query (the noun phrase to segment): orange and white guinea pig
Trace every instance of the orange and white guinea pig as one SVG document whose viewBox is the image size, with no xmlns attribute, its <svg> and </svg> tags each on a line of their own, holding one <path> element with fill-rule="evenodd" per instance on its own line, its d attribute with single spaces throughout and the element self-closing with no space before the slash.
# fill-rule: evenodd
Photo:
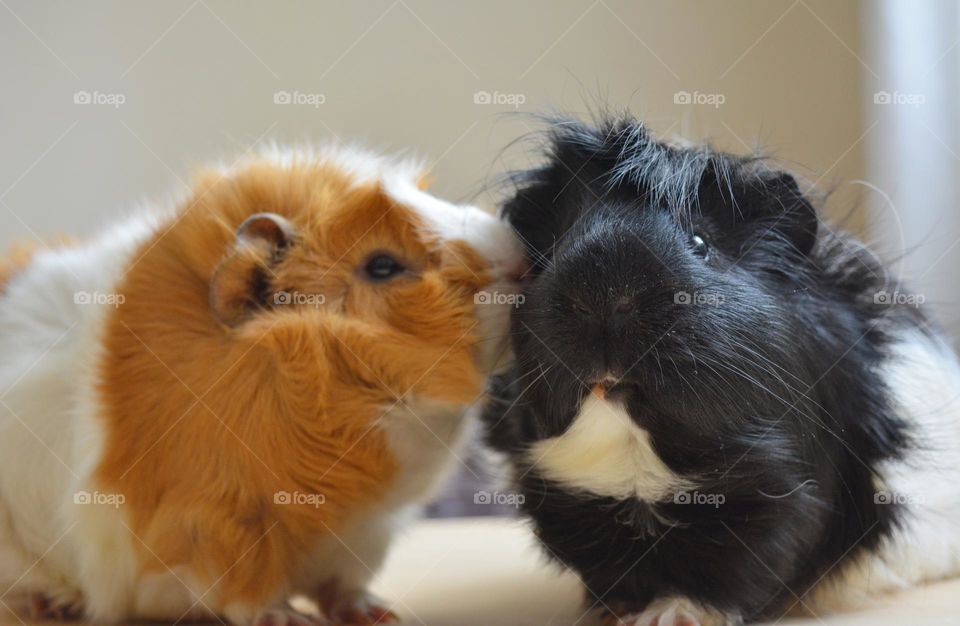
<svg viewBox="0 0 960 626">
<path fill-rule="evenodd" d="M 509 227 L 475 207 L 451 205 L 421 191 L 417 165 L 347 149 L 294 152 L 276 150 L 201 175 L 187 198 L 166 211 L 146 211 L 84 244 L 41 250 L 0 270 L 0 586 L 4 605 L 23 599 L 43 617 L 81 616 L 98 621 L 222 617 L 236 625 L 370 623 L 394 617 L 368 597 L 366 587 L 383 559 L 391 534 L 415 506 L 429 497 L 471 427 L 463 409 L 475 402 L 506 341 L 510 299 L 482 293 L 514 293 L 523 257 Z M 287 600 L 297 593 L 315 599 L 322 614 L 307 616 L 291 610 Z"/>
</svg>

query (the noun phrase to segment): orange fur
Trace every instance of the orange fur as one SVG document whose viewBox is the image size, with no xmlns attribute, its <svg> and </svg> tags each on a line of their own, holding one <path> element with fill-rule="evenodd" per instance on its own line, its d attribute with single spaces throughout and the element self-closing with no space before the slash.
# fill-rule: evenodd
<svg viewBox="0 0 960 626">
<path fill-rule="evenodd" d="M 311 545 L 347 524 L 349 516 L 383 498 L 398 467 L 375 420 L 400 397 L 418 396 L 459 403 L 470 402 L 482 389 L 482 379 L 472 359 L 472 295 L 488 281 L 483 261 L 467 246 L 444 247 L 424 230 L 413 210 L 394 204 L 377 185 L 355 186 L 349 177 L 331 167 L 305 164 L 284 170 L 260 161 L 229 177 L 206 176 L 176 218 L 145 245 L 119 287 L 126 300 L 107 322 L 99 388 L 107 439 L 97 477 L 106 489 L 125 494 L 131 528 L 146 545 L 139 554 L 145 571 L 185 565 L 209 584 L 219 579 L 216 607 L 237 601 L 257 608 L 285 589 Z M 210 312 L 207 295 L 212 275 L 234 244 L 234 231 L 245 218 L 257 212 L 274 212 L 288 219 L 298 231 L 297 242 L 277 265 L 265 268 L 271 290 L 324 295 L 323 303 L 276 306 L 258 312 L 235 328 L 222 325 Z M 356 274 L 370 254 L 387 249 L 404 261 L 413 273 L 385 284 L 369 284 Z M 326 502 L 319 506 L 274 504 L 276 492 L 323 494 Z"/>
</svg>

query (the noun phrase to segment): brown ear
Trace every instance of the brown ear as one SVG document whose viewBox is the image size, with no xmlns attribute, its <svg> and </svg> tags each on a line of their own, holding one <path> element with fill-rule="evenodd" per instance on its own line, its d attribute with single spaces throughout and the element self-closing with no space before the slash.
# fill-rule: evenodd
<svg viewBox="0 0 960 626">
<path fill-rule="evenodd" d="M 247 218 L 237 229 L 235 243 L 226 257 L 215 270 L 210 282 L 209 299 L 212 312 L 219 321 L 228 326 L 235 326 L 245 320 L 255 310 L 269 306 L 271 288 L 270 281 L 272 269 L 284 256 L 287 249 L 296 238 L 296 231 L 286 219 L 274 213 L 258 213 Z"/>
</svg>

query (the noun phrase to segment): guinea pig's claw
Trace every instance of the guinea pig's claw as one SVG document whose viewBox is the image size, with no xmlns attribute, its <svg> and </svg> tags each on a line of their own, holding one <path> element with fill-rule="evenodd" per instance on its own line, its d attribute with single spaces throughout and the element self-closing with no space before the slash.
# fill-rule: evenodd
<svg viewBox="0 0 960 626">
<path fill-rule="evenodd" d="M 322 612 L 335 626 L 379 626 L 399 622 L 399 617 L 392 611 L 384 606 L 372 595 L 362 592 L 352 592 L 345 590 L 335 581 L 329 581 L 318 589 L 316 600 Z"/>
<path fill-rule="evenodd" d="M 343 606 L 327 613 L 337 626 L 377 626 L 398 623 L 399 619 L 396 613 L 384 607 L 366 602 L 362 602 L 356 605 Z"/>
<path fill-rule="evenodd" d="M 79 602 L 54 600 L 45 594 L 41 593 L 35 593 L 30 595 L 29 611 L 29 615 L 31 619 L 39 621 L 75 621 L 83 618 L 83 608 Z"/>
</svg>

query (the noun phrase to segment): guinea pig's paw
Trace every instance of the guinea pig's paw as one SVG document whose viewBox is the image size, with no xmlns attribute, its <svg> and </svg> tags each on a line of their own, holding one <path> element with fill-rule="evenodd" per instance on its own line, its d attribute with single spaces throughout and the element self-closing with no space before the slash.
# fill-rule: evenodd
<svg viewBox="0 0 960 626">
<path fill-rule="evenodd" d="M 737 617 L 728 615 L 714 609 L 704 607 L 686 598 L 680 597 L 659 598 L 653 602 L 641 613 L 619 618 L 619 623 L 628 626 L 740 626 L 743 622 Z"/>
<path fill-rule="evenodd" d="M 342 591 L 335 585 L 327 585 L 319 591 L 319 602 L 322 611 L 336 626 L 377 626 L 399 622 L 398 616 L 375 597 L 365 592 L 347 593 Z"/>
<path fill-rule="evenodd" d="M 311 615 L 299 612 L 291 607 L 276 607 L 263 610 L 258 615 L 253 622 L 253 626 L 331 626 L 331 622 L 324 617 L 319 615 Z"/>
<path fill-rule="evenodd" d="M 336 626 L 377 626 L 399 622 L 399 617 L 391 610 L 387 608 L 370 596 L 364 595 L 363 597 L 349 601 L 336 603 L 324 611 Z"/>
<path fill-rule="evenodd" d="M 82 597 L 79 592 L 67 592 L 54 594 L 38 593 L 31 594 L 28 608 L 29 616 L 32 620 L 41 621 L 73 621 L 82 619 L 84 615 L 84 605 Z"/>
</svg>

